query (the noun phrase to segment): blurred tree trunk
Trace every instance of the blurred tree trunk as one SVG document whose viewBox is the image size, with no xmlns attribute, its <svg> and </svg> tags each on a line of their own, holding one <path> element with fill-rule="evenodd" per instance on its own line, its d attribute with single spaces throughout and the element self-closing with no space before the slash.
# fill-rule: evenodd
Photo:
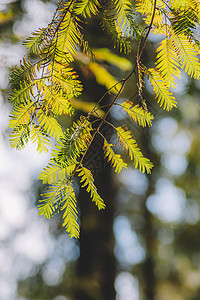
<svg viewBox="0 0 200 300">
<path fill-rule="evenodd" d="M 81 231 L 79 243 L 80 243 L 80 256 L 78 260 L 76 268 L 75 281 L 76 281 L 73 292 L 73 299 L 78 300 L 112 300 L 116 299 L 116 295 L 114 287 L 114 283 L 116 275 L 116 261 L 114 253 L 114 245 L 113 222 L 115 211 L 114 197 L 116 192 L 112 170 L 108 165 L 104 157 L 103 146 L 104 140 L 97 134 L 84 160 L 84 166 L 91 170 L 95 179 L 95 183 L 98 189 L 98 192 L 103 199 L 106 205 L 105 210 L 99 211 L 85 190 L 81 188 L 78 199 L 80 210 Z M 81 67 L 79 74 L 84 87 L 84 91 L 82 95 L 83 100 L 89 101 L 93 102 L 100 99 L 101 96 L 105 94 L 106 89 L 98 84 L 93 76 Z M 104 33 L 100 29 L 100 25 L 98 19 L 94 19 L 88 24 L 87 33 L 87 37 L 92 48 L 101 47 L 107 45 L 108 41 Z M 103 125 L 100 130 L 109 142 L 112 135 L 112 128 L 108 125 Z M 110 103 L 110 96 L 106 95 L 101 101 L 101 105 L 106 105 Z M 93 126 L 98 126 L 98 121 L 95 125 Z"/>
<path fill-rule="evenodd" d="M 146 250 L 146 258 L 141 267 L 142 281 L 142 288 L 144 297 L 141 299 L 146 300 L 155 300 L 156 277 L 155 276 L 155 263 L 154 259 L 155 253 L 155 248 L 154 227 L 152 217 L 151 213 L 150 213 L 146 207 L 146 201 L 144 201 L 143 204 L 143 214 L 145 221 L 145 223 L 142 232 Z"/>
<path fill-rule="evenodd" d="M 80 255 L 79 259 L 77 263 L 76 283 L 74 291 L 74 299 L 79 300 L 114 300 L 115 298 L 114 282 L 116 273 L 116 268 L 114 252 L 113 220 L 114 216 L 114 186 L 112 178 L 111 169 L 106 166 L 106 169 L 98 174 L 97 182 L 99 187 L 98 191 L 106 203 L 106 210 L 99 212 L 89 198 L 87 193 L 82 188 L 79 195 L 79 199 L 81 215 Z"/>
<path fill-rule="evenodd" d="M 155 175 L 157 171 L 157 166 L 159 166 L 159 159 L 156 153 L 152 151 L 151 144 L 151 137 L 150 130 L 147 128 L 141 138 L 142 148 L 144 155 L 150 158 L 151 161 L 154 162 L 154 168 L 151 175 L 147 176 L 148 180 L 148 188 L 146 192 L 142 198 L 141 209 L 141 213 L 144 218 L 144 224 L 139 233 L 142 238 L 143 242 L 145 246 L 146 253 L 146 257 L 144 261 L 141 265 L 141 288 L 142 300 L 156 300 L 156 288 L 158 280 L 156 277 L 155 269 L 156 263 L 157 248 L 156 246 L 158 242 L 156 232 L 157 232 L 157 228 L 154 217 L 147 207 L 147 198 L 155 192 Z"/>
</svg>

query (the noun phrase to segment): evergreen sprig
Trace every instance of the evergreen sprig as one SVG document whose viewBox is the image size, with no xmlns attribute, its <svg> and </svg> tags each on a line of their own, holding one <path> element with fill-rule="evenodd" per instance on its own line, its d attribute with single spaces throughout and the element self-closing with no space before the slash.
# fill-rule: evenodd
<svg viewBox="0 0 200 300">
<path fill-rule="evenodd" d="M 12 71 L 10 75 L 10 83 L 11 89 L 9 100 L 13 108 L 11 112 L 9 125 L 12 129 L 10 136 L 11 146 L 17 149 L 22 149 L 29 140 L 37 144 L 37 150 L 47 152 L 50 146 L 52 137 L 56 139 L 56 144 L 48 164 L 40 173 L 39 178 L 47 186 L 39 205 L 39 214 L 49 218 L 59 211 L 63 211 L 63 225 L 71 237 L 79 237 L 78 209 L 73 181 L 74 176 L 78 175 L 81 187 L 85 187 L 93 202 L 97 205 L 98 209 L 104 209 L 105 205 L 102 198 L 98 193 L 94 178 L 91 172 L 85 165 L 85 160 L 96 136 L 100 135 L 104 142 L 102 146 L 106 158 L 117 173 L 128 167 L 122 155 L 115 153 L 114 145 L 108 141 L 101 131 L 102 125 L 112 126 L 117 133 L 119 144 L 130 158 L 136 168 L 149 174 L 153 166 L 152 162 L 142 154 L 130 129 L 124 125 L 116 127 L 107 121 L 107 116 L 114 105 L 120 105 L 132 121 L 143 127 L 151 126 L 154 118 L 143 97 L 143 89 L 146 79 L 150 80 L 157 101 L 163 109 L 170 110 L 178 105 L 171 88 L 177 88 L 177 79 L 181 79 L 181 68 L 194 79 L 200 79 L 200 64 L 199 60 L 200 44 L 195 34 L 200 18 L 200 2 L 196 0 L 137 0 L 135 6 L 132 0 L 111 0 L 107 1 L 91 0 L 64 0 L 59 3 L 51 22 L 44 28 L 38 29 L 24 43 L 30 52 L 29 56 L 24 58 Z M 124 63 L 125 58 L 120 58 L 104 49 L 91 49 L 85 35 L 86 25 L 91 18 L 99 16 L 101 25 L 108 35 L 116 49 L 125 54 L 129 54 L 131 50 L 131 42 L 136 37 L 138 43 L 135 64 L 127 77 L 118 82 L 103 64 L 105 62 L 123 70 L 129 70 L 131 62 Z M 99 97 L 98 101 L 94 104 L 75 99 L 81 95 L 83 87 L 73 66 L 74 60 L 83 64 L 95 78 L 100 85 L 104 85 L 113 97 L 112 103 L 104 107 L 105 113 L 101 108 L 101 102 L 105 95 Z M 142 64 L 142 55 L 150 33 L 157 35 L 162 38 L 155 50 L 155 66 L 150 68 Z M 137 77 L 138 96 L 133 101 L 127 100 L 120 104 L 118 100 L 127 82 L 133 75 Z M 58 120 L 58 116 L 63 114 L 75 118 L 75 108 L 82 109 L 88 114 L 77 120 L 64 132 Z M 138 23 L 138 15 L 142 16 L 145 25 Z"/>
</svg>

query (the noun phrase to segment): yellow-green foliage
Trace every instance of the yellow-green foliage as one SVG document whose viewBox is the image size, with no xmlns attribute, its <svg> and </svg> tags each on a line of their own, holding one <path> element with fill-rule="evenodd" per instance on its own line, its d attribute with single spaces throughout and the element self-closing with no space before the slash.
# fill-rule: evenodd
<svg viewBox="0 0 200 300">
<path fill-rule="evenodd" d="M 100 4 L 98 0 L 84 0 L 77 3 L 76 4 L 75 12 L 79 15 L 85 18 L 89 17 L 90 19 L 93 13 L 94 15 L 98 14 L 99 10 Z"/>
<path fill-rule="evenodd" d="M 63 194 L 66 190 L 67 182 L 66 180 L 61 180 L 63 181 L 58 181 L 52 185 L 48 186 L 49 187 L 45 190 L 44 194 L 40 195 L 44 198 L 41 201 L 40 199 L 39 210 L 39 215 L 44 215 L 45 218 L 51 218 L 61 205 L 62 204 Z"/>
<path fill-rule="evenodd" d="M 44 151 L 45 152 L 49 151 L 48 150 L 47 146 L 51 146 L 51 145 L 50 141 L 46 138 L 44 134 L 42 134 L 42 130 L 41 127 L 34 124 L 33 124 L 31 128 L 31 133 L 30 137 L 31 141 L 37 143 L 37 151 L 40 153 Z"/>
<path fill-rule="evenodd" d="M 147 110 L 142 107 L 141 108 L 138 104 L 134 106 L 132 101 L 126 101 L 121 104 L 121 105 L 126 112 L 129 116 L 134 121 L 139 125 L 144 127 L 153 125 L 152 124 L 152 120 L 154 119 L 154 116 Z"/>
<path fill-rule="evenodd" d="M 175 77 L 173 76 L 177 76 L 179 79 L 181 74 L 180 69 L 180 63 L 176 52 L 173 46 L 172 38 L 168 37 L 161 41 L 161 42 L 157 50 L 158 53 L 156 59 L 157 68 L 162 75 L 165 80 L 167 87 L 176 87 L 175 81 Z"/>
<path fill-rule="evenodd" d="M 199 79 L 200 75 L 200 63 L 198 58 L 199 50 L 200 52 L 198 45 L 188 37 L 184 35 L 176 35 L 175 32 L 172 36 L 172 39 L 174 47 L 175 48 L 177 53 L 178 53 L 178 57 L 181 63 L 183 69 L 185 69 L 185 72 L 192 77 L 196 79 Z"/>
<path fill-rule="evenodd" d="M 43 181 L 44 184 L 50 184 L 55 183 L 55 182 L 64 180 L 65 178 L 70 176 L 74 170 L 76 165 L 77 164 L 73 164 L 69 165 L 66 163 L 59 164 L 59 163 L 51 161 L 40 173 L 38 178 Z"/>
<path fill-rule="evenodd" d="M 164 106 L 162 107 L 167 110 L 171 110 L 172 108 L 177 106 L 177 103 L 173 94 L 169 89 L 165 80 L 161 73 L 155 68 L 151 68 L 147 70 L 146 69 L 146 74 L 147 74 L 150 80 L 150 82 L 153 87 L 158 103 L 160 103 L 160 106 Z"/>
<path fill-rule="evenodd" d="M 110 161 L 114 169 L 115 167 L 115 172 L 118 173 L 120 173 L 123 168 L 127 168 L 127 165 L 123 160 L 121 156 L 121 155 L 115 153 L 113 149 L 112 148 L 113 144 L 109 144 L 105 138 L 104 143 L 104 147 L 105 157 L 107 157 L 108 161 Z"/>
<path fill-rule="evenodd" d="M 135 168 L 137 168 L 144 173 L 145 172 L 150 173 L 153 166 L 153 165 L 150 161 L 150 160 L 144 157 L 135 140 L 133 137 L 132 133 L 125 127 L 117 127 L 116 129 L 121 147 L 127 151 L 130 157 L 134 164 Z"/>
<path fill-rule="evenodd" d="M 61 210 L 63 210 L 64 211 L 63 216 L 63 226 L 69 234 L 70 237 L 75 237 L 75 238 L 79 237 L 79 226 L 77 222 L 77 215 L 78 213 L 76 207 L 76 200 L 75 193 L 73 187 L 71 183 L 69 183 L 65 188 L 63 192 L 64 192 L 64 196 L 62 198 L 63 203 L 62 206 Z"/>
<path fill-rule="evenodd" d="M 97 191 L 94 178 L 90 170 L 84 166 L 87 153 L 97 135 L 104 140 L 103 148 L 105 157 L 117 173 L 128 167 L 121 154 L 116 154 L 113 146 L 100 131 L 103 124 L 111 125 L 118 137 L 119 144 L 130 157 L 135 167 L 143 172 L 150 173 L 153 166 L 152 162 L 142 154 L 132 133 L 125 125 L 116 127 L 108 122 L 106 118 L 114 105 L 120 105 L 133 122 L 142 127 L 151 126 L 154 118 L 143 96 L 143 87 L 146 80 L 150 81 L 157 101 L 162 108 L 169 111 L 178 105 L 171 88 L 175 89 L 180 79 L 182 70 L 195 79 L 200 79 L 200 64 L 199 60 L 200 48 L 196 33 L 200 18 L 200 0 L 135 0 L 111 0 L 107 1 L 91 0 L 65 0 L 60 2 L 51 21 L 46 28 L 38 29 L 23 44 L 31 51 L 29 56 L 24 58 L 12 71 L 10 75 L 10 85 L 11 89 L 9 100 L 13 108 L 10 114 L 10 121 L 9 126 L 12 130 L 10 137 L 11 146 L 17 149 L 22 149 L 29 140 L 36 143 L 38 152 L 47 152 L 51 145 L 51 139 L 56 138 L 56 145 L 52 153 L 49 163 L 40 173 L 39 177 L 47 186 L 39 205 L 39 214 L 49 218 L 59 211 L 63 211 L 63 225 L 71 237 L 79 237 L 79 231 L 77 205 L 73 184 L 73 176 L 78 175 L 81 187 L 85 187 L 87 191 L 99 209 L 106 208 L 103 200 Z M 131 41 L 135 38 L 139 44 L 134 66 L 124 57 L 120 57 L 105 48 L 92 50 L 85 36 L 86 25 L 90 19 L 97 16 L 103 29 L 112 43 L 113 47 L 126 54 L 131 53 Z M 83 102 L 80 97 L 83 87 L 73 66 L 74 59 L 82 65 L 87 72 L 96 79 L 97 83 L 104 86 L 113 97 L 111 104 L 101 107 L 101 101 L 105 95 L 101 95 L 92 102 Z M 150 32 L 159 38 L 159 42 L 155 49 L 155 66 L 147 67 L 142 64 L 142 55 Z M 127 100 L 120 104 L 118 100 L 127 82 L 131 76 L 135 76 L 138 89 L 138 95 L 133 101 Z M 82 110 L 88 114 L 73 122 L 71 126 L 64 132 L 56 117 L 63 114 L 75 118 L 75 109 Z M 130 71 L 129 75 L 119 81 L 108 71 L 107 65 L 126 71 Z M 138 22 L 138 16 L 142 17 L 143 23 Z"/>
<path fill-rule="evenodd" d="M 104 209 L 105 207 L 104 201 L 103 200 L 98 193 L 97 190 L 96 186 L 94 184 L 94 179 L 92 174 L 90 170 L 86 168 L 81 165 L 79 169 L 78 170 L 78 176 L 82 177 L 81 178 L 80 182 L 82 183 L 81 187 L 86 187 L 86 191 L 91 194 L 92 201 L 94 201 L 98 208 L 99 209 Z"/>
<path fill-rule="evenodd" d="M 76 199 L 74 190 L 71 182 L 66 181 L 68 180 L 62 180 L 64 181 L 59 181 L 53 185 L 49 186 L 49 187 L 43 195 L 43 200 L 40 201 L 39 209 L 39 213 L 40 215 L 44 215 L 44 217 L 49 218 L 54 215 L 54 214 L 58 209 L 59 208 L 64 211 L 63 216 L 63 227 L 65 227 L 67 232 L 69 233 L 70 237 L 76 237 L 76 239 L 79 235 L 79 226 L 77 222 L 77 218 Z"/>
</svg>

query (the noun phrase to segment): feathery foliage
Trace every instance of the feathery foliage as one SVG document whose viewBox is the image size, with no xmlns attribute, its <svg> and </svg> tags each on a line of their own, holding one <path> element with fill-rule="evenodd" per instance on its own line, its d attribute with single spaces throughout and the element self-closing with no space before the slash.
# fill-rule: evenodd
<svg viewBox="0 0 200 300">
<path fill-rule="evenodd" d="M 71 183 L 69 183 L 66 187 L 65 191 L 64 189 L 65 194 L 63 197 L 62 208 L 60 209 L 64 211 L 63 216 L 63 226 L 69 234 L 70 237 L 73 237 L 78 238 L 79 236 L 79 225 L 77 222 L 77 215 L 78 213 L 76 207 L 76 200 L 74 191 L 73 187 Z"/>
<path fill-rule="evenodd" d="M 124 35 L 124 34 L 120 28 L 115 17 L 109 9 L 105 9 L 104 12 L 102 23 L 102 26 L 103 28 L 108 34 L 110 36 L 114 46 L 114 48 L 116 48 L 121 52 L 123 52 L 127 54 L 131 52 L 131 45 L 129 40 Z"/>
<path fill-rule="evenodd" d="M 176 50 L 178 54 L 178 56 L 182 66 L 187 74 L 196 79 L 199 79 L 200 75 L 200 64 L 198 56 L 199 52 L 199 48 L 195 43 L 190 40 L 190 38 L 184 35 L 179 35 L 173 34 L 172 37 L 173 43 Z"/>
<path fill-rule="evenodd" d="M 123 168 L 127 168 L 127 165 L 123 160 L 121 156 L 121 155 L 115 153 L 113 149 L 112 148 L 113 144 L 109 144 L 105 138 L 104 143 L 104 147 L 105 157 L 107 157 L 108 161 L 110 161 L 114 169 L 115 167 L 115 172 L 118 173 L 120 173 Z"/>
<path fill-rule="evenodd" d="M 74 190 L 72 184 L 73 183 L 68 182 L 65 180 L 61 181 L 59 181 L 53 185 L 49 186 L 49 187 L 43 195 L 43 200 L 41 200 L 41 204 L 39 206 L 39 213 L 40 215 L 44 215 L 44 217 L 49 218 L 55 214 L 59 209 L 64 211 L 63 216 L 63 226 L 69 234 L 70 237 L 75 237 L 76 239 L 79 235 L 79 226 L 77 222 L 77 217 L 76 200 Z"/>
<path fill-rule="evenodd" d="M 120 144 L 121 147 L 127 151 L 130 157 L 133 162 L 134 166 L 144 173 L 145 172 L 150 173 L 153 166 L 149 159 L 145 158 L 142 153 L 133 137 L 132 133 L 125 127 L 118 127 L 116 128 Z"/>
<path fill-rule="evenodd" d="M 98 193 L 97 190 L 96 186 L 94 184 L 94 179 L 90 170 L 86 168 L 81 165 L 80 168 L 79 170 L 78 168 L 78 176 L 80 176 L 81 177 L 80 182 L 83 184 L 80 186 L 85 187 L 86 187 L 86 191 L 90 193 L 92 200 L 97 205 L 98 209 L 104 209 L 105 207 L 104 201 L 103 200 Z"/>
<path fill-rule="evenodd" d="M 159 105 L 164 107 L 163 108 L 167 110 L 171 110 L 172 108 L 177 106 L 175 98 L 172 93 L 169 89 L 166 83 L 164 78 L 163 78 L 161 73 L 155 68 L 150 68 L 152 69 L 146 69 L 146 73 L 148 76 L 150 80 L 150 82 L 153 87 L 155 94 L 156 94 L 157 102 L 161 104 Z"/>
<path fill-rule="evenodd" d="M 74 170 L 76 165 L 77 164 L 73 164 L 69 165 L 66 163 L 59 164 L 59 163 L 51 161 L 41 172 L 38 178 L 45 184 L 50 184 L 54 183 L 58 181 L 63 181 L 65 178 L 70 176 Z"/>
<path fill-rule="evenodd" d="M 59 3 L 51 22 L 46 27 L 36 30 L 24 43 L 30 53 L 12 71 L 10 75 L 10 85 L 11 89 L 9 100 L 13 108 L 10 114 L 10 121 L 9 126 L 12 130 L 10 137 L 11 147 L 21 150 L 29 140 L 37 144 L 37 152 L 47 152 L 52 138 L 56 139 L 56 144 L 48 164 L 40 173 L 39 178 L 47 186 L 39 205 L 39 214 L 49 218 L 59 211 L 63 211 L 63 225 L 71 237 L 79 237 L 79 229 L 77 203 L 72 181 L 77 174 L 80 179 L 80 185 L 85 188 L 99 209 L 106 208 L 103 200 L 98 193 L 94 178 L 90 170 L 84 166 L 85 160 L 96 135 L 100 134 L 104 141 L 103 148 L 105 157 L 117 173 L 121 172 L 127 165 L 120 154 L 115 153 L 113 146 L 100 131 L 102 125 L 106 124 L 112 126 L 116 131 L 120 145 L 130 157 L 135 167 L 143 172 L 150 173 L 153 166 L 152 162 L 142 154 L 132 133 L 125 125 L 116 127 L 107 121 L 107 116 L 114 105 L 120 105 L 134 123 L 142 127 L 151 126 L 154 118 L 143 96 L 143 88 L 146 80 L 150 80 L 157 101 L 163 109 L 170 110 L 178 105 L 171 88 L 176 88 L 181 77 L 181 69 L 194 79 L 200 79 L 200 64 L 199 60 L 200 44 L 197 38 L 196 31 L 200 18 L 200 4 L 198 0 L 139 0 L 135 2 L 131 0 L 111 0 L 107 1 L 91 0 L 64 0 Z M 88 41 L 85 37 L 86 26 L 89 20 L 98 15 L 102 29 L 106 32 L 114 47 L 124 54 L 129 54 L 132 48 L 131 43 L 135 38 L 138 45 L 134 66 L 124 57 L 119 57 L 106 49 L 91 49 Z M 105 95 L 100 95 L 96 102 L 84 102 L 79 98 L 82 92 L 83 86 L 75 70 L 74 60 L 80 63 L 95 77 L 97 83 L 107 88 L 108 93 L 113 96 L 113 101 L 102 110 L 101 103 Z M 155 51 L 155 66 L 147 67 L 142 64 L 142 55 L 150 32 L 160 39 Z M 127 100 L 121 104 L 117 102 L 127 82 L 132 76 L 136 76 L 138 95 L 134 101 Z M 88 116 L 82 116 L 77 120 L 64 132 L 57 116 L 64 115 L 75 118 L 75 109 L 83 110 Z M 119 81 L 108 71 L 107 64 L 125 71 L 131 70 L 128 76 Z M 137 22 L 141 16 L 143 23 Z"/>
<path fill-rule="evenodd" d="M 66 131 L 61 138 L 56 146 L 56 148 L 52 153 L 52 160 L 53 160 L 59 163 L 64 163 L 68 165 L 69 166 L 72 164 L 77 163 L 79 158 L 84 152 L 87 148 L 88 144 L 92 138 L 91 132 L 92 130 L 92 126 L 90 122 L 84 117 L 81 118 L 81 119 L 76 122 L 74 122 L 71 128 Z"/>
<path fill-rule="evenodd" d="M 99 11 L 100 4 L 98 0 L 85 0 L 78 2 L 76 5 L 75 12 L 79 15 L 85 18 L 89 17 L 90 19 L 92 15 L 92 14 L 97 15 Z"/>
<path fill-rule="evenodd" d="M 48 186 L 45 191 L 43 195 L 42 193 L 42 200 L 40 200 L 39 209 L 39 215 L 44 215 L 44 217 L 49 219 L 50 218 L 58 211 L 61 206 L 64 194 L 65 194 L 67 184 L 66 180 L 62 180 L 64 181 L 58 181 L 56 182 L 52 185 Z"/>
<path fill-rule="evenodd" d="M 51 144 L 49 140 L 47 139 L 47 135 L 46 133 L 41 127 L 36 125 L 32 125 L 31 130 L 31 134 L 30 138 L 32 142 L 36 142 L 37 144 L 37 150 L 40 154 L 42 152 L 46 152 L 48 151 L 48 147 L 52 145 Z"/>
<path fill-rule="evenodd" d="M 132 101 L 126 101 L 121 104 L 121 105 L 125 111 L 129 116 L 132 119 L 141 126 L 146 127 L 146 126 L 150 126 L 152 125 L 152 121 L 154 118 L 154 117 L 149 111 L 144 109 L 144 108 L 139 106 L 138 104 L 134 106 Z"/>
<path fill-rule="evenodd" d="M 176 87 L 175 80 L 175 74 L 179 79 L 181 75 L 180 68 L 180 63 L 178 58 L 177 53 L 174 48 L 172 41 L 172 40 L 173 39 L 168 37 L 161 41 L 160 45 L 157 49 L 156 51 L 158 52 L 156 59 L 157 68 L 162 75 L 165 80 L 167 87 Z"/>
</svg>

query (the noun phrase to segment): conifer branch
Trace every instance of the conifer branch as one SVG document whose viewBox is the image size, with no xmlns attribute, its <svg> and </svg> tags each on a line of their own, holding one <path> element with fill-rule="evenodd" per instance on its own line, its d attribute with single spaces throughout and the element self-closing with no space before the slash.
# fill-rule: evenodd
<svg viewBox="0 0 200 300">
<path fill-rule="evenodd" d="M 116 127 L 107 120 L 109 114 L 114 105 L 120 105 L 132 121 L 143 127 L 152 125 L 153 116 L 150 112 L 143 97 L 143 90 L 145 78 L 149 78 L 158 103 L 166 110 L 171 110 L 177 103 L 170 87 L 176 88 L 175 75 L 179 78 L 181 74 L 180 69 L 184 69 L 187 74 L 195 79 L 200 79 L 200 63 L 198 55 L 200 51 L 200 44 L 194 35 L 199 19 L 200 5 L 197 0 L 188 1 L 184 0 L 167 1 L 159 0 L 137 0 L 135 12 L 143 15 L 143 19 L 147 27 L 142 31 L 132 16 L 132 0 L 113 0 L 109 2 L 97 0 L 63 0 L 59 3 L 52 20 L 48 26 L 37 31 L 29 38 L 24 43 L 33 55 L 38 57 L 38 61 L 33 62 L 29 59 L 24 58 L 20 65 L 13 70 L 10 77 L 11 89 L 9 100 L 13 106 L 10 118 L 10 126 L 13 130 L 10 136 L 11 146 L 21 150 L 29 140 L 37 144 L 38 152 L 47 151 L 50 144 L 49 136 L 56 138 L 57 144 L 49 163 L 39 175 L 44 184 L 50 184 L 46 191 L 39 207 L 39 213 L 50 219 L 57 211 L 63 210 L 63 225 L 71 237 L 79 237 L 79 230 L 77 205 L 72 180 L 75 174 L 79 175 L 81 184 L 89 192 L 92 199 L 100 210 L 106 206 L 98 193 L 92 173 L 83 164 L 87 154 L 96 136 L 100 134 L 104 141 L 103 149 L 106 157 L 117 174 L 127 166 L 121 155 L 115 153 L 113 146 L 102 133 L 102 125 L 107 124 L 116 130 L 120 146 L 130 157 L 135 167 L 143 172 L 150 173 L 153 166 L 149 159 L 144 157 L 135 140 L 131 131 L 123 125 Z M 95 61 L 87 40 L 85 40 L 84 27 L 88 19 L 98 15 L 102 18 L 102 25 L 111 38 L 115 46 L 126 54 L 130 53 L 131 47 L 130 39 L 135 35 L 138 42 L 135 63 L 128 75 L 118 82 L 101 63 L 105 59 L 105 62 L 120 67 L 107 50 L 107 57 L 102 59 L 102 53 L 95 52 L 99 58 Z M 79 100 L 73 99 L 80 95 L 83 87 L 72 65 L 78 51 L 93 58 L 91 63 L 87 57 L 87 62 L 82 62 L 94 76 L 97 83 L 104 86 L 107 90 L 93 107 L 85 102 L 79 104 Z M 148 68 L 142 65 L 141 59 L 150 33 L 161 34 L 163 38 L 156 51 L 155 67 Z M 117 103 L 128 81 L 134 74 L 137 78 L 137 83 L 139 102 L 135 104 L 130 99 L 120 104 Z M 56 117 L 63 114 L 72 116 L 75 108 L 82 109 L 83 105 L 88 106 L 83 110 L 88 113 L 86 118 L 82 116 L 64 132 Z M 110 104 L 101 105 L 102 100 L 110 93 L 113 98 Z"/>
</svg>

